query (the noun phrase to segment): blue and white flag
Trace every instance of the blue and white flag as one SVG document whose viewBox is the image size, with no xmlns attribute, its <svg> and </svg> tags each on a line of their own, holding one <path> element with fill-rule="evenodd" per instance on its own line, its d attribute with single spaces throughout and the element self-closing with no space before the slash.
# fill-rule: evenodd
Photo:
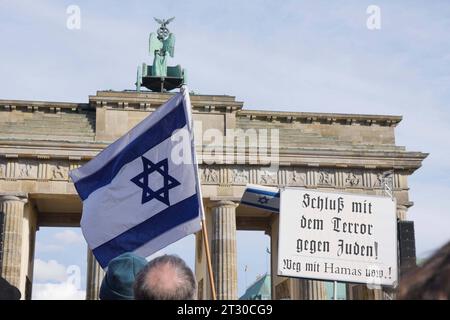
<svg viewBox="0 0 450 320">
<path fill-rule="evenodd" d="M 241 200 L 241 203 L 245 205 L 250 206 L 269 211 L 279 213 L 280 193 L 278 188 L 256 185 L 248 184 Z"/>
<path fill-rule="evenodd" d="M 69 173 L 83 202 L 83 210 L 81 225 L 84 237 L 97 260 L 104 269 L 110 260 L 125 252 L 132 252 L 145 257 L 180 239 L 201 229 L 201 199 L 194 145 L 190 102 L 187 87 L 181 91 L 126 134 L 105 149 L 87 164 Z"/>
</svg>

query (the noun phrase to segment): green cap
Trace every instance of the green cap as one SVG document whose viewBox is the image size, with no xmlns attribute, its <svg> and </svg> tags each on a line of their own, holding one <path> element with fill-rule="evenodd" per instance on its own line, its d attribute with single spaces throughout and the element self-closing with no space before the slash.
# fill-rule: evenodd
<svg viewBox="0 0 450 320">
<path fill-rule="evenodd" d="M 107 271 L 101 285 L 99 296 L 101 300 L 134 300 L 133 290 L 133 286 L 136 276 L 147 264 L 147 260 L 133 253 L 125 253 L 113 259 L 109 262 Z"/>
</svg>

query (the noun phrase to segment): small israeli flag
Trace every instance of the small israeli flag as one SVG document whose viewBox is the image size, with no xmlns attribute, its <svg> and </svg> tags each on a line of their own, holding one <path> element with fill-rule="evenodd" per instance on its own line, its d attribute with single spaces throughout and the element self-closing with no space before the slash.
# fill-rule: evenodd
<svg viewBox="0 0 450 320">
<path fill-rule="evenodd" d="M 201 229 L 201 199 L 194 145 L 190 102 L 187 87 L 177 94 L 117 141 L 110 145 L 84 166 L 69 173 L 83 202 L 83 212 L 81 222 L 82 232 L 91 250 L 102 267 L 106 268 L 110 260 L 125 252 L 133 252 L 145 257 L 180 239 Z"/>
<path fill-rule="evenodd" d="M 278 188 L 277 188 L 258 185 L 248 184 L 241 200 L 241 203 L 245 205 L 250 206 L 269 211 L 279 213 L 280 193 Z"/>
</svg>

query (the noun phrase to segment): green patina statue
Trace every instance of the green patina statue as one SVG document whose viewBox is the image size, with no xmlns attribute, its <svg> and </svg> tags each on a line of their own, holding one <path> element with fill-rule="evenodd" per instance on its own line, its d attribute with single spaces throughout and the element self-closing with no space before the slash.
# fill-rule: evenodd
<svg viewBox="0 0 450 320">
<path fill-rule="evenodd" d="M 167 77 L 167 55 L 170 55 L 170 57 L 174 57 L 175 37 L 169 30 L 167 26 L 170 22 L 174 20 L 174 17 L 167 20 L 162 20 L 155 18 L 153 19 L 160 24 L 160 28 L 157 30 L 157 34 L 153 33 L 150 34 L 149 45 L 149 50 L 150 54 L 154 54 L 154 60 L 152 68 L 152 75 L 155 76 Z"/>
<path fill-rule="evenodd" d="M 154 18 L 156 22 L 160 24 L 160 26 L 156 33 L 151 33 L 149 39 L 149 52 L 154 55 L 153 65 L 148 67 L 145 63 L 138 68 L 136 87 L 137 91 L 140 91 L 142 85 L 150 90 L 159 92 L 168 91 L 179 87 L 185 83 L 185 70 L 178 65 L 173 67 L 167 65 L 168 56 L 174 57 L 175 41 L 175 35 L 169 31 L 167 25 L 175 19 L 175 16 L 167 20 Z"/>
</svg>

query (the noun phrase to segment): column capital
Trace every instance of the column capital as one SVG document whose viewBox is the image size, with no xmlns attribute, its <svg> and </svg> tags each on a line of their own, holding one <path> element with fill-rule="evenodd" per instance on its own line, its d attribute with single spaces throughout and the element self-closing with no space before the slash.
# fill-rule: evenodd
<svg viewBox="0 0 450 320">
<path fill-rule="evenodd" d="M 4 192 L 0 193 L 0 202 L 15 201 L 24 203 L 24 204 L 28 202 L 28 195 L 27 193 L 19 192 Z"/>
<path fill-rule="evenodd" d="M 211 200 L 211 205 L 209 205 L 213 208 L 224 207 L 230 207 L 235 208 L 240 204 L 234 201 L 228 200 L 213 200 L 212 202 Z"/>
<path fill-rule="evenodd" d="M 403 204 L 397 204 L 396 213 L 397 211 L 397 218 L 403 221 L 404 220 L 406 220 L 407 216 L 408 206 Z"/>
</svg>

